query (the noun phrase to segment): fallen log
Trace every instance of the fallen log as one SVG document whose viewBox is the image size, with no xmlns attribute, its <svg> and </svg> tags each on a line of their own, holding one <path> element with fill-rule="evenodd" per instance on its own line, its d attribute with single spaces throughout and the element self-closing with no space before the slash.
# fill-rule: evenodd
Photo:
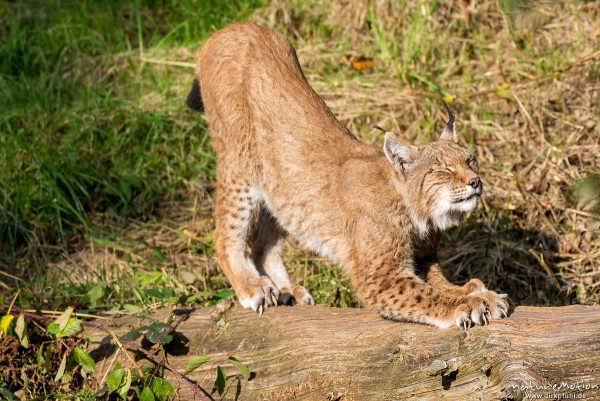
<svg viewBox="0 0 600 401">
<path fill-rule="evenodd" d="M 521 400 L 536 394 L 546 395 L 545 399 L 569 398 L 574 399 L 600 400 L 600 306 L 518 307 L 509 318 L 464 331 L 457 328 L 442 330 L 425 325 L 384 321 L 372 310 L 301 306 L 271 308 L 261 317 L 238 306 L 226 307 L 220 305 L 217 309 L 179 310 L 160 310 L 145 320 L 178 321 L 174 344 L 169 346 L 168 364 L 183 374 L 187 360 L 193 355 L 209 355 L 212 360 L 187 376 L 202 388 L 207 400 L 379 400 Z M 104 331 L 89 328 L 85 334 L 91 338 L 95 348 L 92 354 L 97 361 L 97 379 L 101 379 L 116 361 L 131 367 L 131 362 Z M 143 323 L 137 318 L 119 318 L 106 325 L 118 336 Z M 229 387 L 222 397 L 213 391 L 216 364 L 223 366 L 229 378 Z M 198 400 L 182 381 L 168 372 L 167 377 L 176 388 L 179 400 Z M 250 381 L 236 377 L 237 371 L 228 359 L 231 355 L 248 365 L 252 373 Z"/>
</svg>

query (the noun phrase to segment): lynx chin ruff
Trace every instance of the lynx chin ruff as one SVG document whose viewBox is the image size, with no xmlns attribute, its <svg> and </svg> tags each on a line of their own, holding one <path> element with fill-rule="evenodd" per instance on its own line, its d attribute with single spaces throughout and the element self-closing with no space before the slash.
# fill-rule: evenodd
<svg viewBox="0 0 600 401">
<path fill-rule="evenodd" d="M 482 192 L 476 157 L 457 143 L 453 114 L 438 141 L 414 147 L 386 132 L 382 151 L 364 144 L 347 131 L 306 81 L 293 48 L 283 35 L 251 24 L 233 24 L 212 35 L 198 53 L 197 76 L 187 101 L 191 108 L 205 111 L 217 157 L 217 178 L 215 248 L 220 266 L 234 288 L 240 304 L 261 314 L 266 308 L 280 304 L 314 304 L 313 298 L 306 289 L 291 282 L 281 256 L 286 234 L 319 254 L 340 264 L 350 276 L 360 302 L 378 308 L 383 317 L 401 321 L 423 322 L 445 329 L 454 325 L 464 328 L 506 316 L 508 311 L 506 296 L 487 290 L 481 281 L 473 279 L 462 286 L 453 285 L 443 277 L 435 254 L 441 230 L 460 221 L 466 213 L 474 209 Z"/>
</svg>

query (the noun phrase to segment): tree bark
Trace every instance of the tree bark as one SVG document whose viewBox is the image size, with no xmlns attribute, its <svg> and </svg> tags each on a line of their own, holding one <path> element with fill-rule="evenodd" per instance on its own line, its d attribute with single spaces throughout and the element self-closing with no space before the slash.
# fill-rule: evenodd
<svg viewBox="0 0 600 401">
<path fill-rule="evenodd" d="M 465 332 L 457 328 L 442 330 L 425 325 L 384 321 L 373 310 L 299 306 L 271 308 L 261 317 L 240 307 L 221 304 L 218 308 L 189 311 L 160 310 L 145 320 L 176 321 L 187 317 L 177 324 L 175 339 L 169 348 L 168 363 L 183 374 L 187 360 L 193 355 L 209 355 L 212 360 L 187 376 L 204 389 L 206 400 L 365 400 L 369 401 L 410 400 L 520 400 L 533 394 L 573 394 L 570 399 L 600 400 L 600 307 L 584 306 L 548 307 L 518 307 L 509 318 L 492 322 L 489 326 L 473 328 Z M 109 345 L 110 337 L 102 330 L 86 329 L 96 348 L 92 354 L 97 361 L 97 377 L 99 381 L 116 361 L 132 366 L 124 353 Z M 221 365 L 229 378 L 227 391 L 222 397 L 212 392 L 216 365 Z M 119 336 L 143 323 L 139 319 L 120 318 L 106 325 Z M 167 377 L 177 390 L 179 400 L 197 400 L 188 387 L 170 372 Z M 253 376 L 246 382 L 228 359 L 231 355 L 249 366 Z M 530 388 L 536 386 L 551 386 L 546 389 Z"/>
</svg>

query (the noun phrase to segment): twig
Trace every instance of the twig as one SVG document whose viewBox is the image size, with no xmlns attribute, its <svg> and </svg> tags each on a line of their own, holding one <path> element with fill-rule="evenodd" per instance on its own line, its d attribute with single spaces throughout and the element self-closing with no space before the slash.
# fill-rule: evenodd
<svg viewBox="0 0 600 401">
<path fill-rule="evenodd" d="M 567 208 L 566 211 L 569 212 L 580 215 L 585 217 L 594 218 L 598 219 L 600 216 L 597 214 L 590 213 L 583 211 L 575 209 L 569 208 Z"/>
<path fill-rule="evenodd" d="M 127 351 L 119 339 L 113 331 L 107 328 L 100 326 L 95 326 L 100 328 L 110 334 L 111 336 L 115 341 L 118 347 L 124 352 L 126 356 L 137 370 L 140 377 L 143 377 L 143 371 L 141 367 L 132 357 Z"/>
<path fill-rule="evenodd" d="M 9 306 L 7 313 L 5 314 L 9 315 L 17 298 L 20 292 L 21 291 L 17 291 L 14 296 Z"/>
<path fill-rule="evenodd" d="M 201 401 L 207 401 L 204 394 L 199 390 L 198 386 L 185 376 L 181 374 L 171 365 L 167 362 L 165 357 L 162 362 L 153 354 L 147 350 L 137 345 L 131 344 L 131 346 L 134 350 L 144 354 L 147 358 L 151 360 L 155 363 L 159 365 L 163 366 L 173 373 L 179 380 L 183 381 L 200 400 Z"/>
<path fill-rule="evenodd" d="M 196 68 L 194 63 L 165 60 L 155 59 L 143 57 L 140 57 L 140 61 L 147 63 L 175 66 L 182 67 Z"/>
<path fill-rule="evenodd" d="M 178 379 L 182 380 L 199 399 L 201 401 L 207 401 L 206 399 L 196 384 L 186 377 L 178 372 L 177 370 L 164 359 L 162 362 L 156 358 L 156 356 L 143 348 L 128 341 L 127 346 L 135 351 L 142 353 L 149 359 L 158 365 L 165 367 L 175 375 Z M 125 347 L 118 338 L 115 333 L 111 330 L 105 327 L 101 323 L 94 324 L 90 322 L 83 322 L 83 324 L 108 333 L 113 337 L 121 349 L 124 351 L 128 358 L 131 358 Z M 138 365 L 134 362 L 133 362 L 136 366 Z"/>
<path fill-rule="evenodd" d="M 39 312 L 45 315 L 59 315 L 63 313 L 63 311 L 45 310 L 35 311 L 37 310 L 31 309 L 18 309 L 21 310 L 19 311 L 32 313 Z M 100 319 L 104 320 L 111 319 L 108 317 L 90 314 L 74 312 L 73 315 L 76 317 L 82 317 L 87 318 Z"/>
<path fill-rule="evenodd" d="M 8 277 L 17 281 L 19 281 L 23 282 L 24 280 L 16 276 L 2 270 L 0 270 L 0 274 Z"/>
<path fill-rule="evenodd" d="M 543 146 L 546 141 L 543 133 L 540 128 L 535 122 L 528 111 L 525 107 L 520 99 L 514 91 L 509 91 L 517 103 L 519 109 L 521 113 L 525 118 L 534 131 L 537 133 L 540 138 L 540 145 Z"/>
<path fill-rule="evenodd" d="M 99 383 L 99 387 L 101 387 L 104 383 L 109 372 L 119 354 L 118 352 L 115 352 L 115 354 L 113 358 L 109 364 L 108 369 L 104 370 L 104 373 Z M 105 368 L 104 367 L 104 364 L 103 362 L 101 369 Z"/>
<path fill-rule="evenodd" d="M 561 235 L 560 234 L 549 219 L 545 214 L 546 209 L 536 197 L 532 195 L 528 194 L 528 192 L 521 183 L 517 180 L 516 186 L 524 200 L 532 199 L 533 203 L 540 213 L 542 218 L 547 222 L 547 226 L 553 233 L 558 239 Z"/>
<path fill-rule="evenodd" d="M 547 264 L 544 259 L 542 254 L 539 254 L 532 249 L 529 249 L 529 253 L 535 258 L 545 271 L 549 278 L 551 279 L 552 283 L 559 292 L 561 289 L 560 283 L 559 283 L 551 269 Z"/>
</svg>

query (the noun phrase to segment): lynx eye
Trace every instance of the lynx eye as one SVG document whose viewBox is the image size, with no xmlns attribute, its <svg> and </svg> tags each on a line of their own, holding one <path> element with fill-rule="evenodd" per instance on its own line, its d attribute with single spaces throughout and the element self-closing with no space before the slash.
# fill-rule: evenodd
<svg viewBox="0 0 600 401">
<path fill-rule="evenodd" d="M 431 170 L 440 173 L 453 173 L 455 170 L 447 165 L 446 164 L 439 156 L 436 156 L 436 163 Z"/>
<path fill-rule="evenodd" d="M 470 156 L 466 161 L 467 164 L 471 169 L 476 170 L 477 170 L 478 166 L 476 159 L 474 156 Z"/>
</svg>

